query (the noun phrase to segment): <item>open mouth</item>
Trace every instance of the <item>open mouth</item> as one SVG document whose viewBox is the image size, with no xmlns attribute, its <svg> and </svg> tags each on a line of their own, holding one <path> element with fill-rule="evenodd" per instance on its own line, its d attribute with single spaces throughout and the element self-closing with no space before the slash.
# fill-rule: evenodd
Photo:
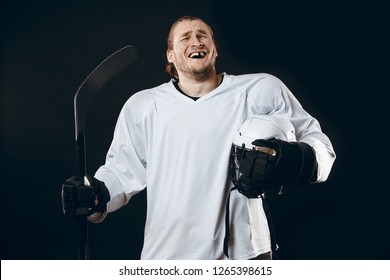
<svg viewBox="0 0 390 280">
<path fill-rule="evenodd" d="M 201 59 L 205 57 L 206 56 L 206 52 L 202 51 L 198 51 L 200 52 L 194 52 L 190 53 L 188 57 L 190 58 L 197 59 Z"/>
</svg>

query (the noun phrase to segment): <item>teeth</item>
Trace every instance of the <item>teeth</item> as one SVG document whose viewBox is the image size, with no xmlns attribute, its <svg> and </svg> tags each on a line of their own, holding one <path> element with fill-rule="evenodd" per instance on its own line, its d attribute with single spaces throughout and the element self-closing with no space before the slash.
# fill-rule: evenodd
<svg viewBox="0 0 390 280">
<path fill-rule="evenodd" d="M 201 58 L 205 57 L 206 53 L 204 52 L 196 52 L 192 53 L 188 56 L 191 58 Z"/>
</svg>

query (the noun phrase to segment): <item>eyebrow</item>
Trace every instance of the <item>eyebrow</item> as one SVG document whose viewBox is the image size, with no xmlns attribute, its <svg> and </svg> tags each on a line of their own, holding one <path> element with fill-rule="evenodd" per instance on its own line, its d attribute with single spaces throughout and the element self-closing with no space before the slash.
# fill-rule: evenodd
<svg viewBox="0 0 390 280">
<path fill-rule="evenodd" d="M 185 37 L 189 35 L 191 32 L 192 34 L 192 30 L 190 30 L 180 35 L 180 37 Z M 208 35 L 208 33 L 202 29 L 200 29 L 196 31 L 199 32 L 199 33 L 204 35 Z"/>
</svg>

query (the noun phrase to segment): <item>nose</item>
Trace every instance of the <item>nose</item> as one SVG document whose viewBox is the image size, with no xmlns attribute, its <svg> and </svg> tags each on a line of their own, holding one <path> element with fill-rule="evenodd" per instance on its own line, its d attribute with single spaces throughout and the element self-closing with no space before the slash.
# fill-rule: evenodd
<svg viewBox="0 0 390 280">
<path fill-rule="evenodd" d="M 197 36 L 194 36 L 192 44 L 193 46 L 198 48 L 202 48 L 204 45 L 199 39 Z"/>
</svg>

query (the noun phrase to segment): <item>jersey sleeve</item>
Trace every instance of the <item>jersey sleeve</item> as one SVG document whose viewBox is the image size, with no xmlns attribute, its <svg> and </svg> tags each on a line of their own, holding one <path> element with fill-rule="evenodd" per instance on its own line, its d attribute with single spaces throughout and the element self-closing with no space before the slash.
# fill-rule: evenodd
<svg viewBox="0 0 390 280">
<path fill-rule="evenodd" d="M 261 91 L 263 92 L 257 102 L 259 104 L 264 108 L 270 108 L 267 113 L 273 115 L 271 114 L 283 115 L 289 119 L 295 128 L 296 137 L 298 142 L 304 142 L 310 145 L 315 151 L 317 163 L 317 175 L 316 182 L 322 182 L 327 180 L 334 162 L 336 155 L 331 142 L 327 135 L 322 130 L 319 122 L 305 110 L 297 99 L 284 83 L 277 78 L 271 75 L 261 81 Z"/>
<path fill-rule="evenodd" d="M 144 140 L 141 122 L 143 112 L 140 108 L 144 108 L 140 102 L 140 98 L 133 96 L 126 102 L 119 115 L 116 125 L 112 142 L 106 156 L 105 164 L 98 169 L 95 175 L 96 178 L 104 182 L 109 190 L 111 199 L 107 206 L 107 212 L 112 212 L 127 204 L 131 197 L 143 190 L 146 186 L 146 167 L 145 146 L 146 144 Z"/>
</svg>

